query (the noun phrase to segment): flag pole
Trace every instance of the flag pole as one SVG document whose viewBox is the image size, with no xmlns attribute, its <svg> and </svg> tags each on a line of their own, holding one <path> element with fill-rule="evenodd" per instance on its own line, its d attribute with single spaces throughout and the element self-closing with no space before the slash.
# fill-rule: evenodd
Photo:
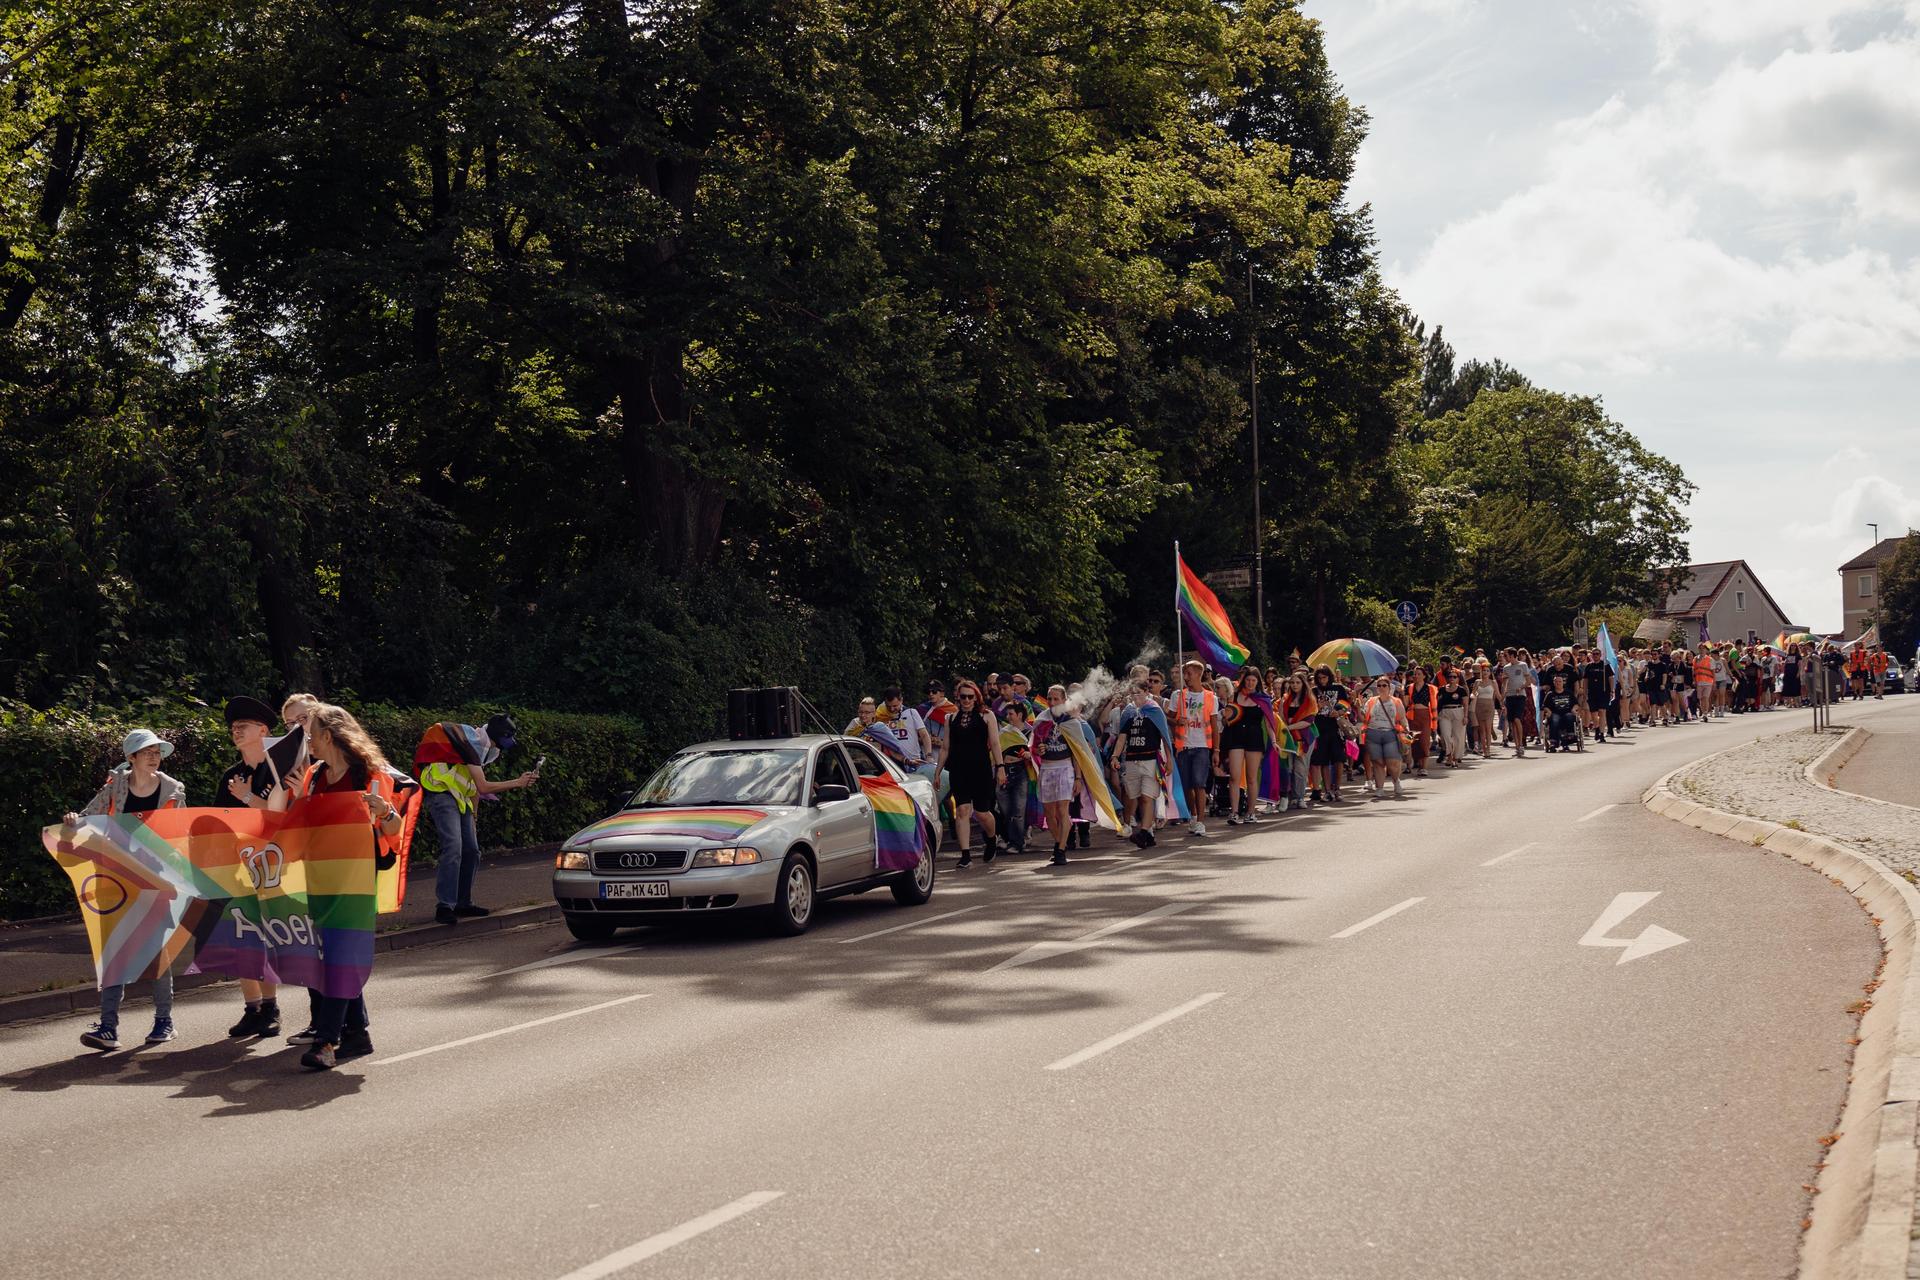
<svg viewBox="0 0 1920 1280">
<path fill-rule="evenodd" d="M 1184 688 L 1184 640 L 1179 606 L 1180 586 L 1180 545 L 1177 538 L 1174 542 L 1175 562 L 1175 590 L 1174 595 L 1176 650 L 1176 668 L 1169 683 L 1173 690 Z"/>
</svg>

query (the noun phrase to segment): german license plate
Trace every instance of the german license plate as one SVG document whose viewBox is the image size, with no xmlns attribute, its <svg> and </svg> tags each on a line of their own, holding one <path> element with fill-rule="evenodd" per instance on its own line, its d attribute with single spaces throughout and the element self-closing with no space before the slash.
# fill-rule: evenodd
<svg viewBox="0 0 1920 1280">
<path fill-rule="evenodd" d="M 601 888 L 601 899 L 636 899 L 669 897 L 670 883 L 666 881 L 641 881 L 637 882 L 603 882 Z"/>
</svg>

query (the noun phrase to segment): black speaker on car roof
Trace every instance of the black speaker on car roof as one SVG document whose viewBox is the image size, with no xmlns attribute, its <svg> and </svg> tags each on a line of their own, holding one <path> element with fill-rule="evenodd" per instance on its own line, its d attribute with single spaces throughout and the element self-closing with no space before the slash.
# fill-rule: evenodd
<svg viewBox="0 0 1920 1280">
<path fill-rule="evenodd" d="M 729 740 L 737 740 L 790 737 L 802 732 L 801 700 L 797 687 L 788 686 L 751 689 L 736 689 L 729 691 L 727 716 Z"/>
</svg>

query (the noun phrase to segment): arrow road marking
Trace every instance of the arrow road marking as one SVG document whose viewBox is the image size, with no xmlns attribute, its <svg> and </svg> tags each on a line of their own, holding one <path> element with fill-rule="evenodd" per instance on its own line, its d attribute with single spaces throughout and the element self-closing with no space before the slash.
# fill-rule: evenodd
<svg viewBox="0 0 1920 1280">
<path fill-rule="evenodd" d="M 1042 941 L 992 967 L 986 972 L 997 972 L 1097 946 L 1111 935 L 1155 920 L 1186 911 L 1200 904 L 1190 901 L 1165 904 L 1149 912 L 1108 925 L 1069 941 Z"/>
<path fill-rule="evenodd" d="M 1685 943 L 1688 939 L 1656 925 L 1649 925 L 1634 939 L 1617 939 L 1604 936 L 1660 895 L 1659 891 L 1646 892 L 1626 892 L 1618 894 L 1579 941 L 1582 946 L 1623 948 L 1622 953 L 1615 964 L 1619 965 Z"/>
</svg>

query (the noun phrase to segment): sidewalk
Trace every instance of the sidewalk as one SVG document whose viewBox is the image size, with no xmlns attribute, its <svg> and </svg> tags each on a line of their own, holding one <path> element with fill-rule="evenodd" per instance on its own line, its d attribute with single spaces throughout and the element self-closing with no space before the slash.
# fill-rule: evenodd
<svg viewBox="0 0 1920 1280">
<path fill-rule="evenodd" d="M 24 994 L 95 985 L 94 967 L 85 931 L 77 914 L 62 919 L 0 929 L 0 998 Z M 481 905 L 497 910 L 552 902 L 550 883 L 555 845 L 485 855 L 476 878 L 476 897 Z M 434 868 L 416 867 L 409 876 L 405 904 L 399 913 L 378 917 L 380 933 L 432 923 L 435 909 Z M 460 926 L 439 926 L 452 930 Z"/>
<path fill-rule="evenodd" d="M 1920 807 L 1920 725 L 1884 724 L 1885 716 L 1874 722 L 1867 742 L 1837 775 L 1833 784 L 1842 790 L 1912 807 Z M 1920 695 L 1894 695 L 1904 700 L 1910 697 L 1920 702 Z"/>
</svg>

